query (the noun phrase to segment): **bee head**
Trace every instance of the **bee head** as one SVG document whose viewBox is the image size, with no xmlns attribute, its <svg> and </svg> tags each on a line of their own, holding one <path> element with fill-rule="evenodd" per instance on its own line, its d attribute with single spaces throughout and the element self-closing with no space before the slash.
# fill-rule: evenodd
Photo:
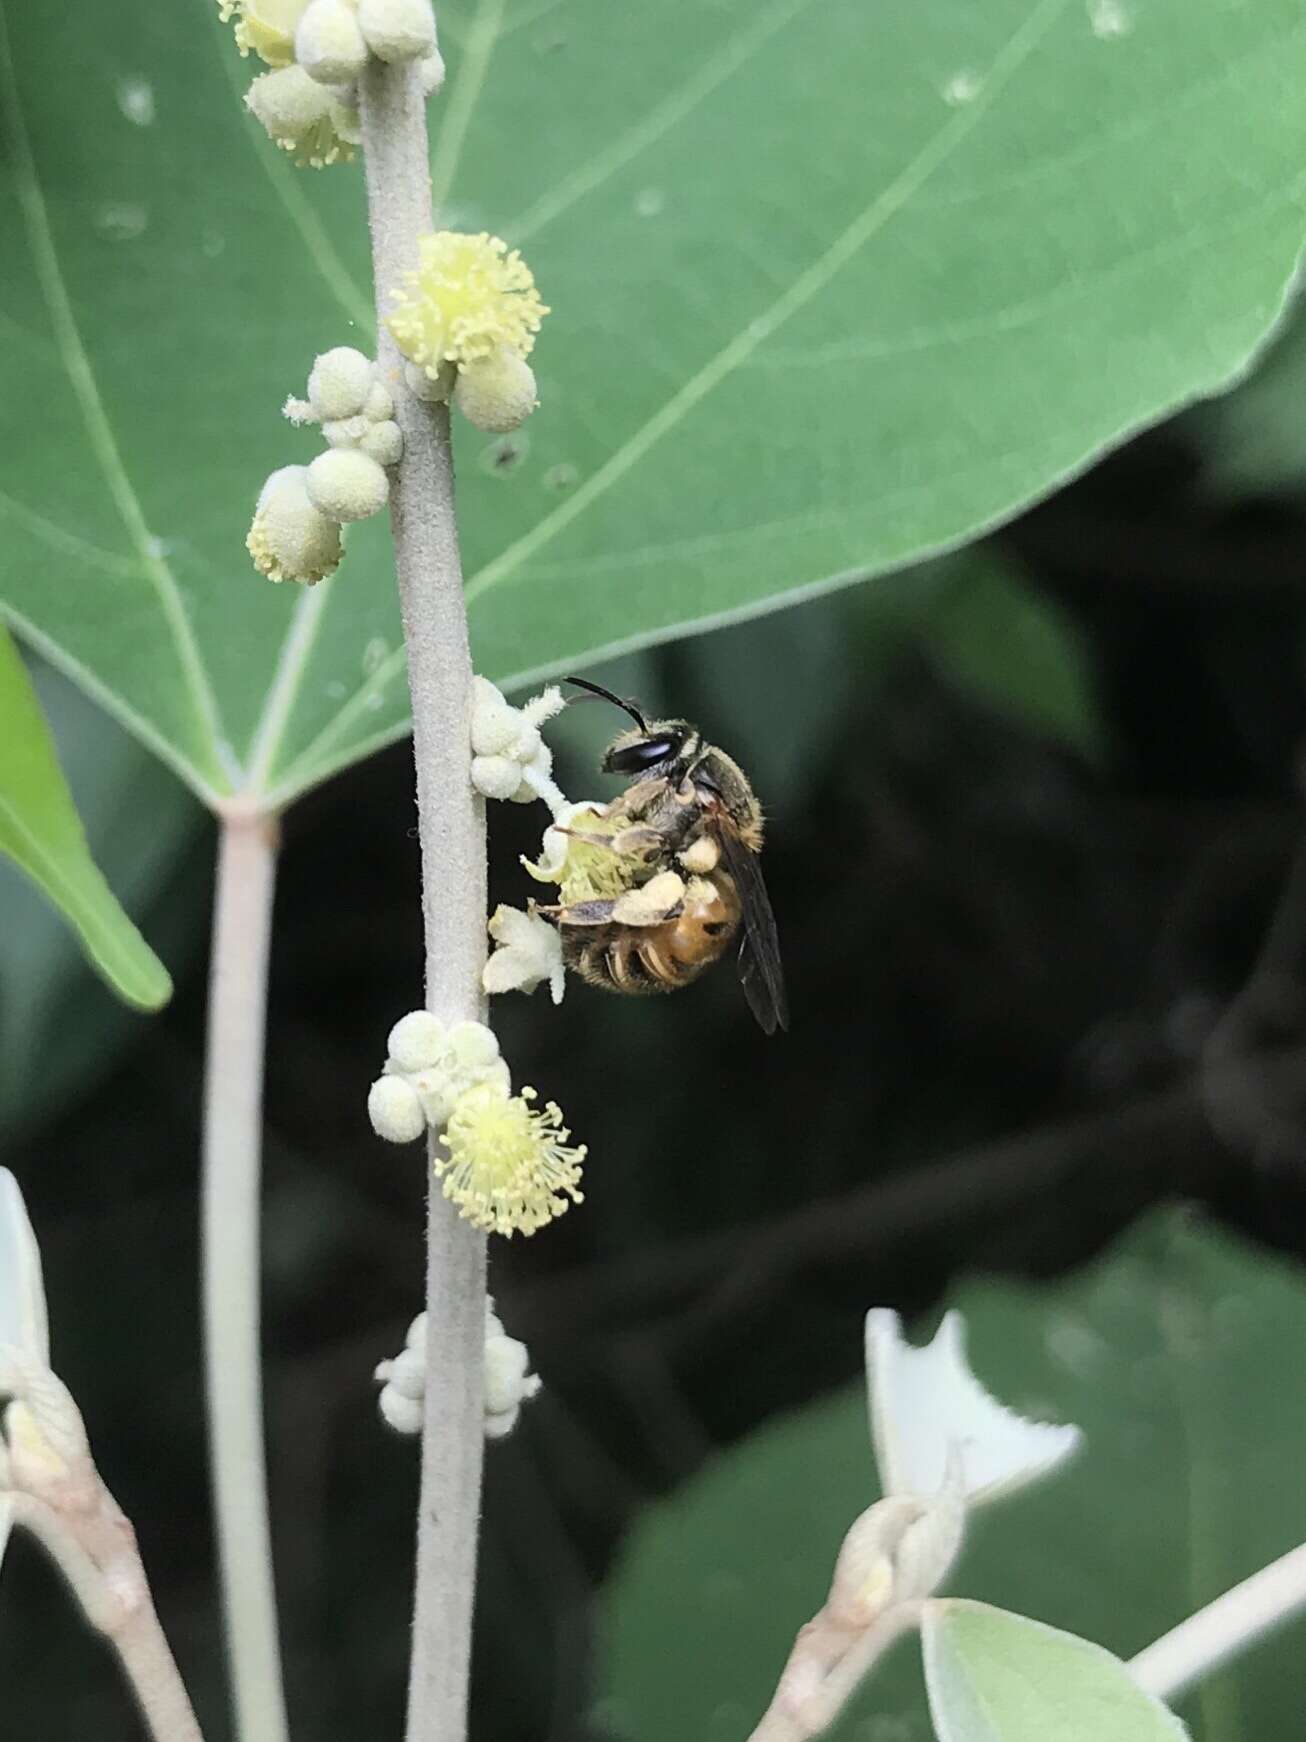
<svg viewBox="0 0 1306 1742">
<path fill-rule="evenodd" d="M 682 772 L 695 751 L 699 742 L 698 733 L 686 721 L 672 720 L 652 723 L 620 735 L 605 752 L 600 765 L 602 772 L 630 776 L 655 774 L 675 779 Z"/>
<path fill-rule="evenodd" d="M 608 701 L 628 714 L 635 723 L 636 729 L 625 732 L 609 746 L 600 763 L 601 772 L 630 776 L 656 774 L 665 778 L 679 779 L 702 745 L 698 731 L 682 719 L 648 723 L 636 705 L 601 686 L 578 677 L 565 679 L 587 693 L 571 701 L 582 701 L 592 697 Z"/>
</svg>

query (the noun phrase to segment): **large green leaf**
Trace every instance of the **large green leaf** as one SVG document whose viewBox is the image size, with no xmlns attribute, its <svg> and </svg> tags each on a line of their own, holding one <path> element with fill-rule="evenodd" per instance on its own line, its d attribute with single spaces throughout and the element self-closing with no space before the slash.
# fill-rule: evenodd
<svg viewBox="0 0 1306 1742">
<path fill-rule="evenodd" d="M 1185 427 L 1202 451 L 1204 484 L 1218 497 L 1298 495 L 1306 488 L 1306 311 L 1298 301 L 1271 348 L 1264 354 L 1250 378 L 1222 397 L 1192 410 Z"/>
<path fill-rule="evenodd" d="M 127 1002 L 145 1009 L 157 1009 L 169 997 L 172 985 L 166 971 L 118 903 L 91 855 L 33 687 L 11 638 L 0 625 L 0 849 L 37 883 L 75 928 L 91 963 Z"/>
<path fill-rule="evenodd" d="M 1122 1662 L 1099 1647 L 1044 1624 L 979 1603 L 951 1600 L 928 1604 L 922 1631 L 922 1647 L 931 1711 L 938 1742 L 1106 1742 L 1183 1742 L 1187 1730 L 1162 1704 L 1139 1688 Z"/>
<path fill-rule="evenodd" d="M 1027 1414 L 1080 1423 L 1087 1443 L 1073 1462 L 1045 1483 L 978 1512 L 948 1590 L 999 1604 L 1129 1657 L 1203 1603 L 1306 1537 L 1306 1490 L 1293 1478 L 1306 1440 L 1306 1282 L 1297 1269 L 1171 1213 L 1153 1216 L 1091 1270 L 1044 1289 L 977 1281 L 958 1292 L 973 1368 L 995 1395 Z M 875 1497 L 863 1388 L 858 1385 L 759 1432 L 642 1519 L 609 1589 L 600 1686 L 604 1719 L 620 1742 L 658 1742 L 673 1735 L 736 1742 L 763 1711 L 797 1629 L 823 1602 L 839 1542 L 853 1518 Z M 1181 1708 L 1199 1742 L 1295 1735 L 1300 1723 L 1300 1622 L 1198 1687 Z M 917 1651 L 905 1644 L 876 1672 L 831 1735 L 838 1742 L 924 1742 L 930 1734 Z"/>
<path fill-rule="evenodd" d="M 1230 380 L 1277 317 L 1306 229 L 1306 23 L 1295 0 L 937 0 L 870 8 L 861 0 L 645 0 L 462 0 L 440 8 L 452 78 L 434 113 L 433 180 L 447 223 L 493 229 L 524 245 L 554 311 L 536 355 L 544 406 L 521 435 L 499 443 L 460 431 L 463 523 L 475 644 L 481 669 L 513 682 L 903 564 L 993 524 L 1147 421 Z M 312 448 L 275 416 L 318 348 L 368 334 L 369 294 L 358 168 L 300 173 L 268 145 L 238 103 L 246 77 L 211 0 L 70 0 L 57 8 L 0 0 L 0 92 L 8 154 L 0 187 L 5 555 L 0 561 L 0 607 L 209 798 L 236 785 L 285 798 L 406 729 L 403 661 L 382 525 L 359 528 L 341 575 L 310 594 L 269 587 L 250 570 L 241 543 L 261 477 Z"/>
</svg>

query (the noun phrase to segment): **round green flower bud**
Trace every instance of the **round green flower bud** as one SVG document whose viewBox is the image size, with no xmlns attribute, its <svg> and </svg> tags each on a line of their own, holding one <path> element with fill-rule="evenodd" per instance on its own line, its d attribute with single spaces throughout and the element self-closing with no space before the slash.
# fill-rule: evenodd
<svg viewBox="0 0 1306 1742">
<path fill-rule="evenodd" d="M 357 443 L 360 451 L 372 458 L 385 468 L 399 463 L 403 453 L 403 438 L 398 423 L 388 420 L 369 424 Z"/>
<path fill-rule="evenodd" d="M 453 397 L 458 409 L 478 428 L 489 433 L 507 433 L 518 428 L 538 403 L 534 373 L 521 356 L 507 347 L 502 347 L 486 359 L 464 364 L 460 367 Z"/>
<path fill-rule="evenodd" d="M 295 59 L 316 82 L 326 85 L 345 85 L 356 79 L 367 62 L 368 50 L 353 9 L 342 0 L 311 0 L 299 21 L 295 37 Z"/>
<path fill-rule="evenodd" d="M 348 419 L 361 414 L 374 382 L 375 370 L 372 360 L 356 349 L 341 346 L 332 349 L 316 357 L 308 381 L 308 398 L 318 418 L 324 422 Z"/>
<path fill-rule="evenodd" d="M 420 1098 L 414 1088 L 401 1077 L 386 1074 L 372 1084 L 368 1097 L 368 1116 L 376 1134 L 387 1141 L 398 1143 L 412 1142 L 423 1134 L 427 1122 Z"/>
<path fill-rule="evenodd" d="M 385 507 L 389 494 L 389 485 L 384 471 L 377 461 L 356 449 L 330 448 L 313 460 L 308 468 L 305 482 L 309 496 L 318 509 L 333 520 L 345 524 L 370 517 Z"/>
<path fill-rule="evenodd" d="M 370 50 L 383 61 L 397 62 L 423 58 L 434 50 L 436 42 L 436 26 L 431 0 L 359 0 L 358 24 Z"/>
<path fill-rule="evenodd" d="M 261 491 L 246 544 L 258 570 L 276 583 L 287 580 L 313 585 L 334 571 L 343 556 L 339 525 L 312 502 L 307 489 L 307 468 L 291 465 L 271 474 Z"/>
</svg>

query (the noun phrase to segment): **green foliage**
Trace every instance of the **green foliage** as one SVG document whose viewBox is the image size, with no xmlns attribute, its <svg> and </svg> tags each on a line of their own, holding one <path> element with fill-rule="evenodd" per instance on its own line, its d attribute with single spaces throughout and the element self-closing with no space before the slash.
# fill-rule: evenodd
<svg viewBox="0 0 1306 1742">
<path fill-rule="evenodd" d="M 1298 305 L 1248 380 L 1215 402 L 1193 409 L 1187 427 L 1202 449 L 1204 482 L 1212 493 L 1224 498 L 1301 493 L 1306 485 L 1306 320 Z"/>
<path fill-rule="evenodd" d="M 76 930 L 89 961 L 126 1002 L 146 1010 L 158 1009 L 171 995 L 171 981 L 165 969 L 121 907 L 93 860 L 34 690 L 15 645 L 6 631 L 0 626 L 0 847 L 46 894 Z"/>
<path fill-rule="evenodd" d="M 1121 1661 L 1095 1645 L 1032 1620 L 978 1603 L 952 1600 L 929 1604 L 922 1632 L 922 1649 L 932 1717 L 938 1742 L 1101 1742 L 1181 1742 L 1188 1732 L 1163 1704 L 1140 1690 Z"/>
<path fill-rule="evenodd" d="M 174 966 L 182 966 L 208 927 L 209 878 L 177 879 L 178 862 L 205 826 L 204 812 L 167 770 L 69 681 L 38 661 L 31 675 L 41 710 L 58 747 L 60 761 L 96 864 L 131 912 L 147 917 L 152 938 Z M 71 1093 L 84 1093 L 138 1031 L 138 1018 L 90 977 L 76 938 L 40 891 L 12 864 L 0 862 L 0 1145 L 59 1105 Z"/>
<path fill-rule="evenodd" d="M 1306 1438 L 1306 1288 L 1296 1271 L 1172 1213 L 1151 1217 L 1092 1269 L 1045 1290 L 979 1281 L 958 1292 L 974 1368 L 994 1394 L 1026 1413 L 1079 1422 L 1087 1447 L 1063 1473 L 976 1515 L 951 1586 L 1130 1656 L 1190 1612 L 1306 1536 L 1306 1493 L 1281 1477 Z M 852 1518 L 876 1497 L 861 1386 L 806 1408 L 718 1458 L 700 1477 L 641 1522 L 609 1587 L 603 1711 L 622 1742 L 649 1742 L 674 1734 L 726 1739 L 744 1735 L 767 1702 L 796 1630 L 823 1602 L 838 1546 Z M 1200 1742 L 1288 1734 L 1299 1710 L 1297 1651 L 1285 1637 L 1203 1683 L 1184 1709 Z M 930 1733 L 915 1648 L 898 1647 L 831 1734 L 839 1742 L 924 1742 Z"/>
<path fill-rule="evenodd" d="M 869 15 L 862 0 L 612 6 L 605 0 L 484 0 L 475 8 L 441 7 L 451 81 L 434 114 L 433 184 L 446 223 L 496 230 L 525 247 L 553 313 L 536 354 L 543 406 L 522 434 L 497 443 L 460 431 L 463 520 L 476 660 L 510 684 L 881 572 L 972 536 L 1067 477 L 1132 430 L 1235 376 L 1277 315 L 1303 239 L 1306 42 L 1294 0 L 1038 0 L 930 0 Z M 273 588 L 253 575 L 241 543 L 264 474 L 310 450 L 275 414 L 319 348 L 370 335 L 365 240 L 358 166 L 310 176 L 275 152 L 240 108 L 243 68 L 210 0 L 143 8 L 127 30 L 121 7 L 79 0 L 57 10 L 5 2 L 0 91 L 8 148 L 0 174 L 0 249 L 9 266 L 0 336 L 6 429 L 0 608 L 207 797 L 237 785 L 288 797 L 406 730 L 402 654 L 383 526 L 356 528 L 342 574 L 309 594 Z"/>
</svg>

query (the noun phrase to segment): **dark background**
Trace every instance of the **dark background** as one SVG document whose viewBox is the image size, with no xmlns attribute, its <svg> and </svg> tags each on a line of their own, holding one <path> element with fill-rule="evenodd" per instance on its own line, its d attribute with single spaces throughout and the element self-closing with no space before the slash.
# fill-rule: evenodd
<svg viewBox="0 0 1306 1742">
<path fill-rule="evenodd" d="M 510 1442 L 489 1447 L 473 1734 L 485 1742 L 585 1738 L 593 1593 L 639 1508 L 770 1415 L 855 1375 L 867 1299 L 922 1310 L 966 1271 L 1052 1277 L 1084 1261 L 1156 1200 L 1192 1199 L 1255 1239 L 1294 1254 L 1306 1250 L 1306 1131 L 1300 1115 L 1306 872 L 1301 868 L 1306 500 L 1267 460 L 1231 481 L 1230 450 L 1266 425 L 1245 389 L 1235 418 L 1193 414 L 1138 440 L 998 536 L 977 560 L 1008 589 L 972 638 L 986 649 L 979 679 L 931 599 L 969 587 L 965 566 L 895 579 L 607 668 L 601 674 L 648 705 L 694 717 L 752 772 L 771 819 L 765 861 L 791 984 L 793 1032 L 768 1042 L 755 1028 L 727 969 L 671 1001 L 613 1000 L 574 983 L 558 1013 L 537 996 L 495 1006 L 516 1079 L 559 1099 L 590 1152 L 586 1204 L 535 1240 L 494 1243 L 492 1284 L 508 1328 L 527 1339 L 547 1387 Z M 286 818 L 272 975 L 266 1133 L 266 1351 L 273 1504 L 292 1716 L 302 1738 L 400 1734 L 407 1647 L 416 1449 L 378 1426 L 370 1369 L 399 1346 L 421 1287 L 422 1168 L 372 1139 L 362 1105 L 393 1017 L 419 1001 L 420 945 L 410 752 L 404 743 L 306 799 Z M 70 977 L 5 1108 L 4 1158 L 21 1177 L 44 1249 L 59 1368 L 82 1403 L 106 1478 L 138 1525 L 160 1608 L 214 1740 L 226 1732 L 206 1479 L 196 1297 L 197 1163 L 212 828 L 189 813 L 172 821 L 146 924 L 178 978 L 177 1000 L 159 1019 L 127 1022 L 81 971 Z M 0 1729 L 11 1736 L 128 1738 L 135 1724 L 107 1654 L 72 1622 L 57 1582 L 28 1542 L 15 1539 L 4 1567 Z M 500 805 L 492 817 L 492 897 L 522 903 L 543 814 Z M 608 795 L 592 761 L 615 721 L 588 707 L 567 716 L 559 772 L 573 795 Z M 1069 733 L 1025 701 L 1036 656 L 1039 693 L 1076 711 Z M 1020 631 L 1030 613 L 1054 630 L 1052 656 Z M 149 819 L 117 855 L 151 850 Z"/>
</svg>

